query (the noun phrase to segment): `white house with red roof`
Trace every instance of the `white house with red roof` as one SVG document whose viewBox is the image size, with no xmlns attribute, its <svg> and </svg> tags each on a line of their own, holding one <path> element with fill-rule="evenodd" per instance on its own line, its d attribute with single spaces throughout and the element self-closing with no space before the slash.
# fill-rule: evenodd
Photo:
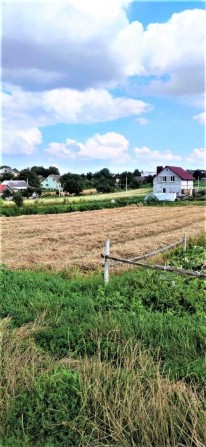
<svg viewBox="0 0 206 447">
<path fill-rule="evenodd" d="M 193 195 L 194 184 L 195 178 L 191 174 L 180 167 L 172 166 L 165 166 L 164 168 L 161 166 L 157 166 L 157 173 L 153 180 L 153 194 L 160 194 L 164 193 L 168 194 L 172 193 L 181 194 L 186 194 Z"/>
</svg>

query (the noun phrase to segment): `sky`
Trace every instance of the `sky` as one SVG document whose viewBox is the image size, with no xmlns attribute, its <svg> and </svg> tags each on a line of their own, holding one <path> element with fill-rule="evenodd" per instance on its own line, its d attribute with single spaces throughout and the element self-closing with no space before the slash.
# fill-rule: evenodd
<svg viewBox="0 0 206 447">
<path fill-rule="evenodd" d="M 133 170 L 154 171 L 158 165 L 180 166 L 185 169 L 205 169 L 205 92 L 204 63 L 206 10 L 204 1 L 174 1 L 88 0 L 24 1 L 4 0 L 1 7 L 2 25 L 1 29 L 2 51 L 1 77 L 2 149 L 1 164 L 21 169 L 33 166 L 57 166 L 62 174 L 68 172 L 82 173 L 95 172 L 105 167 L 114 173 Z"/>
</svg>

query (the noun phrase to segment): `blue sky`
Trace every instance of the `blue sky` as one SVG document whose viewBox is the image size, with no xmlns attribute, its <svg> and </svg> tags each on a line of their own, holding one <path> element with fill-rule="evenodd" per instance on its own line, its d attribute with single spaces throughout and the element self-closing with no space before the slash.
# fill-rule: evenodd
<svg viewBox="0 0 206 447">
<path fill-rule="evenodd" d="M 29 1 L 22 3 L 13 0 L 4 0 L 2 7 L 2 158 L 1 163 L 20 169 L 35 165 L 56 165 L 62 172 L 94 172 L 106 166 L 112 172 L 137 169 L 154 171 L 157 165 L 174 165 L 189 169 L 203 168 L 205 160 L 204 136 L 205 112 L 204 43 L 205 36 L 204 27 L 206 15 L 204 2 L 160 1 L 105 0 L 101 2 L 90 0 Z"/>
</svg>

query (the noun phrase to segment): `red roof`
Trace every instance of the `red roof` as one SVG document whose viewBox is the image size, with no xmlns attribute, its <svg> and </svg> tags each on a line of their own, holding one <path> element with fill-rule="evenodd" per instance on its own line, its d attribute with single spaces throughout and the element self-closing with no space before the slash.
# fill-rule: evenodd
<svg viewBox="0 0 206 447">
<path fill-rule="evenodd" d="M 177 175 L 183 180 L 190 180 L 194 181 L 195 179 L 191 174 L 180 167 L 172 166 L 164 166 L 166 167 L 163 169 L 168 168 Z"/>
<path fill-rule="evenodd" d="M 4 184 L 0 184 L 0 193 L 4 191 L 6 189 L 10 189 L 11 190 L 13 189 L 9 186 Z"/>
</svg>

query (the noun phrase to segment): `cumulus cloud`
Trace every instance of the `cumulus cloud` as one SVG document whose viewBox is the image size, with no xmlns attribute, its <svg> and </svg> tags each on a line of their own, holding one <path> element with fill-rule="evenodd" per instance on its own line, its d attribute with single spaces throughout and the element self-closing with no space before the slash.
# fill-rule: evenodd
<svg viewBox="0 0 206 447">
<path fill-rule="evenodd" d="M 58 157 L 71 159 L 98 160 L 104 160 L 117 161 L 121 163 L 125 162 L 129 160 L 128 150 L 129 144 L 128 140 L 122 135 L 114 132 L 109 132 L 103 135 L 97 134 L 87 139 L 85 143 L 79 142 L 73 139 L 68 139 L 63 143 L 51 142 L 45 150 L 47 154 Z"/>
<path fill-rule="evenodd" d="M 178 155 L 173 154 L 170 150 L 162 151 L 157 150 L 153 150 L 145 146 L 141 147 L 135 147 L 134 150 L 135 155 L 137 161 L 141 161 L 142 162 L 147 161 L 151 163 L 152 164 L 157 163 L 161 163 L 161 165 L 164 165 L 170 162 L 182 160 L 182 157 Z"/>
<path fill-rule="evenodd" d="M 35 128 L 29 128 L 31 129 L 14 131 L 12 135 L 9 131 L 6 138 L 6 142 L 3 145 L 3 152 L 7 154 L 20 154 L 29 155 L 33 154 L 36 150 L 39 144 L 41 144 L 42 140 L 42 135 L 39 129 Z"/>
<path fill-rule="evenodd" d="M 158 77 L 151 85 L 151 91 L 176 95 L 197 95 L 204 91 L 204 30 L 206 12 L 202 9 L 187 10 L 172 15 L 166 23 L 151 23 L 145 30 L 140 22 L 136 21 L 129 23 L 126 10 L 130 0 L 107 0 L 103 2 L 67 0 L 49 3 L 44 2 L 40 5 L 32 3 L 5 3 L 3 9 L 3 37 L 2 41 L 3 53 L 3 76 L 7 81 L 16 85 L 21 85 L 30 90 L 41 90 L 59 88 L 66 88 L 82 90 L 89 88 L 106 88 L 124 84 L 127 77 L 133 76 Z M 168 75 L 167 81 L 161 79 L 163 75 Z M 18 36 L 14 34 L 13 29 L 18 29 Z"/>
<path fill-rule="evenodd" d="M 20 127 L 40 127 L 60 123 L 94 123 L 110 121 L 130 116 L 137 116 L 152 109 L 151 105 L 143 101 L 135 99 L 123 97 L 113 97 L 110 93 L 103 89 L 96 90 L 94 89 L 88 89 L 84 91 L 80 91 L 69 89 L 57 89 L 46 92 L 26 92 L 18 87 L 12 87 L 10 91 L 3 94 L 2 107 L 5 127 L 9 123 Z"/>
<path fill-rule="evenodd" d="M 196 115 L 193 117 L 198 123 L 203 125 L 206 124 L 206 112 L 201 112 L 203 113 L 200 113 Z"/>
<path fill-rule="evenodd" d="M 189 155 L 186 159 L 187 162 L 195 163 L 199 164 L 204 167 L 206 162 L 206 149 L 204 148 L 195 148 Z"/>
</svg>

